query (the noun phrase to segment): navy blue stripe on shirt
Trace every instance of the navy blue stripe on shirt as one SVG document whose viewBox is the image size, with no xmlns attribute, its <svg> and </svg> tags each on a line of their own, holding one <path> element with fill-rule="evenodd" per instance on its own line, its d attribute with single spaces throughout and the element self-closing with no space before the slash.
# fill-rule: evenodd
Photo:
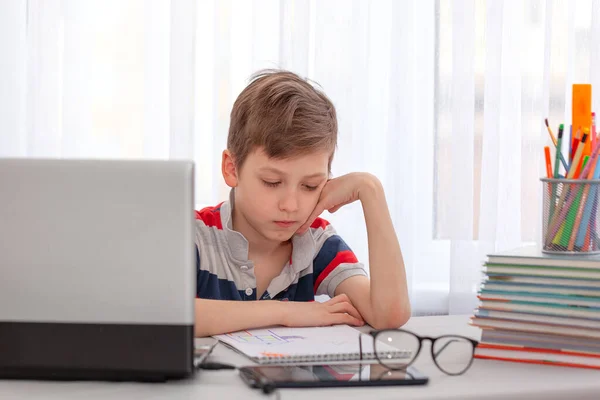
<svg viewBox="0 0 600 400">
<path fill-rule="evenodd" d="M 351 251 L 349 247 L 339 235 L 331 235 L 324 243 L 321 249 L 313 261 L 313 281 L 316 282 L 321 274 L 340 252 L 345 251 Z"/>
<path fill-rule="evenodd" d="M 298 279 L 298 283 L 291 284 L 287 289 L 282 292 L 278 293 L 274 298 L 274 300 L 304 301 L 314 301 L 313 282 L 313 274 L 308 274 Z"/>
<path fill-rule="evenodd" d="M 251 296 L 247 296 L 244 291 L 237 290 L 235 283 L 226 279 L 221 279 L 216 275 L 204 270 L 198 270 L 197 277 L 197 297 L 205 299 L 230 300 L 242 300 L 247 299 Z"/>
</svg>

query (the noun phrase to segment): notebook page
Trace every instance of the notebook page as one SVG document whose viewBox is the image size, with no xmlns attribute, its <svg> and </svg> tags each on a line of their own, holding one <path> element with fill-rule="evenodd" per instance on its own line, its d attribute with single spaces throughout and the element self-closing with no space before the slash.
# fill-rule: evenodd
<svg viewBox="0 0 600 400">
<path fill-rule="evenodd" d="M 338 326 L 295 328 L 277 327 L 271 328 L 250 330 L 215 336 L 219 340 L 233 347 L 253 359 L 302 359 L 306 360 L 315 359 L 321 359 L 325 356 L 341 360 L 346 359 L 350 360 L 359 358 L 359 331 L 347 325 L 336 325 Z M 372 359 L 373 342 L 370 337 L 363 335 L 363 354 Z M 406 357 L 406 354 L 396 354 L 395 358 Z M 398 353 L 398 349 L 389 347 L 389 350 Z M 378 347 L 379 351 L 384 350 Z"/>
</svg>

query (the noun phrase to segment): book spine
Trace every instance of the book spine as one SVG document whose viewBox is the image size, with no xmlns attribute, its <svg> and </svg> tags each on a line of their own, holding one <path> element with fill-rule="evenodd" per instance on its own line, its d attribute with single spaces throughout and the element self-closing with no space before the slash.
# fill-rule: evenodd
<svg viewBox="0 0 600 400">
<path fill-rule="evenodd" d="M 561 362 L 555 362 L 538 360 L 534 360 L 514 359 L 502 357 L 492 356 L 487 356 L 475 354 L 473 358 L 482 359 L 505 361 L 523 363 L 533 364 L 550 365 L 568 367 L 576 368 L 591 369 L 600 370 L 600 367 L 587 365 L 578 364 Z"/>
</svg>

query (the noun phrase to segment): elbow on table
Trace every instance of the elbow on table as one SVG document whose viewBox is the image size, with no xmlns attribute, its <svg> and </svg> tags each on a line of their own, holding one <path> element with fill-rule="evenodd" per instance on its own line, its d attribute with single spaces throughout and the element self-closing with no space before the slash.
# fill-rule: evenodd
<svg viewBox="0 0 600 400">
<path fill-rule="evenodd" d="M 372 325 L 373 328 L 378 330 L 387 329 L 396 329 L 402 327 L 410 319 L 411 315 L 411 308 L 409 304 L 404 305 L 400 305 L 396 307 L 392 307 L 388 308 L 381 318 L 377 318 Z"/>
</svg>

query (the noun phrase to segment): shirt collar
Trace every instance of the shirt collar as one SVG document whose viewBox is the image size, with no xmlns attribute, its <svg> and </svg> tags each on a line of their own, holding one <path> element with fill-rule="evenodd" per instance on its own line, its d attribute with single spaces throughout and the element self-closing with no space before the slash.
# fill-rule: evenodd
<svg viewBox="0 0 600 400">
<path fill-rule="evenodd" d="M 246 238 L 239 232 L 233 230 L 232 221 L 233 207 L 235 203 L 235 189 L 231 189 L 229 196 L 229 200 L 222 203 L 220 213 L 222 226 L 227 239 L 228 246 L 235 261 L 242 263 L 247 262 L 249 246 Z M 294 272 L 298 273 L 310 266 L 315 255 L 316 243 L 313 237 L 311 228 L 302 235 L 294 235 L 292 238 L 292 255 L 291 259 Z"/>
<path fill-rule="evenodd" d="M 220 213 L 222 226 L 226 236 L 228 246 L 235 261 L 242 263 L 246 262 L 248 259 L 248 251 L 249 247 L 247 239 L 239 232 L 232 229 L 232 216 L 234 201 L 234 189 L 231 189 L 229 196 L 229 200 L 224 202 L 221 206 L 221 210 Z"/>
</svg>

